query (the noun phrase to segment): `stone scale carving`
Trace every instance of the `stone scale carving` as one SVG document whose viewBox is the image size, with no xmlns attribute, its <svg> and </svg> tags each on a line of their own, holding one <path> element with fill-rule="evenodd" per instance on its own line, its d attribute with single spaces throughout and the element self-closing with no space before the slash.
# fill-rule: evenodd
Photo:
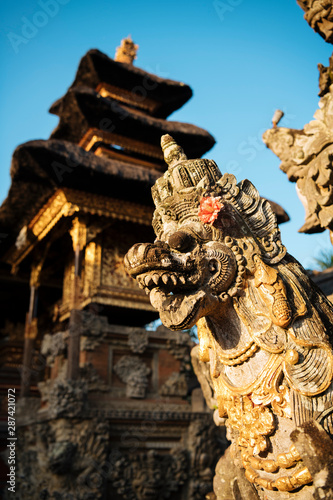
<svg viewBox="0 0 333 500">
<path fill-rule="evenodd" d="M 290 437 L 291 432 L 307 421 L 316 420 L 329 434 L 333 434 L 332 383 L 333 372 L 332 335 L 333 310 L 326 298 L 311 282 L 301 265 L 288 253 L 282 243 L 275 216 L 267 200 L 261 199 L 255 187 L 247 180 L 238 183 L 232 174 L 221 174 L 214 161 L 202 159 L 188 160 L 183 151 L 169 135 L 162 136 L 162 149 L 169 169 L 155 184 L 152 190 L 155 207 L 153 225 L 157 238 L 154 243 L 138 243 L 131 248 L 124 259 L 127 270 L 149 294 L 151 303 L 159 312 L 162 321 L 166 327 L 178 331 L 198 325 L 200 364 L 208 364 L 210 368 L 199 375 L 208 379 L 218 406 L 218 420 L 226 417 L 232 443 L 231 450 L 219 461 L 213 487 L 218 499 L 245 498 L 275 499 L 280 498 L 313 499 L 312 477 Z M 224 479 L 234 469 L 235 480 L 232 484 Z"/>
</svg>

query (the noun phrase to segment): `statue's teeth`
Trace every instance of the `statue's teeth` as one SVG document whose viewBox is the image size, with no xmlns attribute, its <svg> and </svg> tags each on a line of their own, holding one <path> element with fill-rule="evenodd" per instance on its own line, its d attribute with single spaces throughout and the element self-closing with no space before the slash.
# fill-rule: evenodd
<svg viewBox="0 0 333 500">
<path fill-rule="evenodd" d="M 180 275 L 178 278 L 180 283 L 183 285 L 185 285 L 185 283 L 186 281 L 184 276 Z"/>
<path fill-rule="evenodd" d="M 158 274 L 154 274 L 152 277 L 152 279 L 156 286 L 157 286 L 159 282 L 159 278 L 160 278 Z"/>
<path fill-rule="evenodd" d="M 149 287 L 149 285 L 150 287 L 152 283 L 152 279 L 151 276 L 147 275 L 144 280 L 145 284 L 145 286 Z"/>
<path fill-rule="evenodd" d="M 143 278 L 141 278 L 137 277 L 137 281 L 140 288 L 145 288 L 145 285 L 143 281 Z"/>
<path fill-rule="evenodd" d="M 163 274 L 162 276 L 162 280 L 165 285 L 167 285 L 167 284 L 169 280 L 169 275 L 167 274 Z"/>
<path fill-rule="evenodd" d="M 173 273 L 170 277 L 173 284 L 175 287 L 177 284 L 177 279 L 175 275 Z"/>
</svg>

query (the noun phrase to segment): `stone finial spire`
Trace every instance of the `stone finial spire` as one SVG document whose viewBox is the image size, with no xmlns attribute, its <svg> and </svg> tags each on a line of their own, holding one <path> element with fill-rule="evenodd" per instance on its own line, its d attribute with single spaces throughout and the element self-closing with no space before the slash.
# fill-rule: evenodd
<svg viewBox="0 0 333 500">
<path fill-rule="evenodd" d="M 130 35 L 126 38 L 122 39 L 120 46 L 116 48 L 115 59 L 116 61 L 129 64 L 133 64 L 134 59 L 138 58 L 137 57 L 137 53 L 139 46 L 133 42 L 131 37 Z"/>
<path fill-rule="evenodd" d="M 164 159 L 167 164 L 172 167 L 182 161 L 187 160 L 187 156 L 185 155 L 184 151 L 169 134 L 166 134 L 161 137 L 161 147 L 164 155 Z"/>
</svg>

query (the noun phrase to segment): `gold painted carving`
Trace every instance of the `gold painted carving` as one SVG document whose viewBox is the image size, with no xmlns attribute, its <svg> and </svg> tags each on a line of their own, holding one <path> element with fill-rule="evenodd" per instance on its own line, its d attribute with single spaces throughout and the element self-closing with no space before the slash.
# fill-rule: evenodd
<svg viewBox="0 0 333 500">
<path fill-rule="evenodd" d="M 83 279 L 83 293 L 84 297 L 88 297 L 93 296 L 96 292 L 101 283 L 101 267 L 102 249 L 100 244 L 92 240 L 87 246 L 85 250 L 84 266 Z"/>
<path fill-rule="evenodd" d="M 72 223 L 72 226 L 69 232 L 71 236 L 74 252 L 78 247 L 81 252 L 84 248 L 86 244 L 87 234 L 87 228 L 85 223 L 77 217 L 75 217 Z"/>
<path fill-rule="evenodd" d="M 255 276 L 254 282 L 263 300 L 269 309 L 271 318 L 274 324 L 283 328 L 285 328 L 289 325 L 292 316 L 292 312 L 289 306 L 285 287 L 281 278 L 276 270 L 263 263 L 261 259 L 257 256 L 255 256 L 254 261 L 256 265 Z"/>
<path fill-rule="evenodd" d="M 30 323 L 27 322 L 25 326 L 25 332 L 24 337 L 28 339 L 36 339 L 38 334 L 38 320 L 37 318 L 33 318 Z"/>
<path fill-rule="evenodd" d="M 76 213 L 83 213 L 94 214 L 120 220 L 131 221 L 135 223 L 150 226 L 153 212 L 151 207 L 129 202 L 124 203 L 123 201 L 96 194 L 86 193 L 65 188 L 56 192 L 48 201 L 31 221 L 28 226 L 28 230 L 31 231 L 35 238 L 33 241 L 28 241 L 19 249 L 13 247 L 6 256 L 6 261 L 15 268 L 32 250 L 38 242 L 45 238 L 56 225 L 62 217 L 71 217 Z"/>
</svg>

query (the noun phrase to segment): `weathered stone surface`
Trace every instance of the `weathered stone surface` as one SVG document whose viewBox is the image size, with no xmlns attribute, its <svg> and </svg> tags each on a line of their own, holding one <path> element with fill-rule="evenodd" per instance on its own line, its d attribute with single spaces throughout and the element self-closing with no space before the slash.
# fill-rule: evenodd
<svg viewBox="0 0 333 500">
<path fill-rule="evenodd" d="M 126 396 L 132 398 L 145 398 L 146 390 L 148 385 L 148 381 L 147 377 L 150 373 L 150 369 L 146 365 L 139 357 L 135 356 L 123 356 L 117 363 L 114 368 L 115 372 L 122 381 L 126 383 Z"/>
<path fill-rule="evenodd" d="M 20 457 L 16 478 L 16 493 L 14 497 L 10 492 L 6 499 L 34 500 L 38 499 L 53 500 L 101 500 L 104 496 L 102 485 L 106 483 L 106 476 L 105 471 L 108 467 L 108 459 L 110 452 L 108 436 L 110 431 L 107 423 L 95 420 L 73 419 L 60 419 L 32 424 L 19 430 L 18 438 L 21 444 Z"/>
<path fill-rule="evenodd" d="M 332 55 L 329 59 L 329 66 L 327 67 L 320 63 L 318 64 L 319 76 L 319 88 L 320 90 L 318 96 L 322 97 L 328 92 L 329 92 L 330 87 L 333 82 L 333 57 Z"/>
<path fill-rule="evenodd" d="M 220 173 L 215 163 L 209 160 L 188 160 L 183 151 L 170 136 L 163 136 L 162 147 L 169 170 L 155 183 L 153 196 L 156 207 L 152 223 L 158 240 L 153 243 L 138 243 L 130 249 L 125 259 L 128 271 L 150 295 L 151 303 L 159 312 L 163 324 L 172 330 L 183 330 L 197 324 L 200 344 L 193 356 L 195 369 L 203 386 L 208 405 L 213 408 L 216 399 L 219 414 L 214 420 L 219 426 L 227 416 L 228 435 L 232 442 L 228 458 L 220 459 L 215 480 L 215 493 L 218 500 L 257 498 L 268 500 L 287 499 L 310 500 L 318 489 L 309 470 L 291 436 L 294 430 L 311 420 L 317 421 L 328 434 L 333 435 L 333 412 L 332 399 L 333 355 L 331 341 L 333 337 L 333 309 L 331 304 L 311 281 L 302 266 L 288 254 L 281 240 L 276 218 L 268 202 L 260 198 L 258 191 L 247 179 L 237 184 L 234 175 Z M 210 369 L 201 369 L 206 362 Z M 231 473 L 234 466 L 238 472 Z"/>
<path fill-rule="evenodd" d="M 146 331 L 140 330 L 134 331 L 135 330 L 131 331 L 128 337 L 128 344 L 130 348 L 133 353 L 138 353 L 142 354 L 146 349 L 148 345 L 149 342 L 148 337 L 148 332 Z"/>
<path fill-rule="evenodd" d="M 46 357 L 46 361 L 49 366 L 53 365 L 57 356 L 64 354 L 67 348 L 66 341 L 67 336 L 68 338 L 68 332 L 58 332 L 54 334 L 45 334 L 42 341 L 41 348 L 41 354 Z"/>
<path fill-rule="evenodd" d="M 182 448 L 176 448 L 168 455 L 164 455 L 152 450 L 146 453 L 142 453 L 129 457 L 121 457 L 117 460 L 113 469 L 110 474 L 111 479 L 115 489 L 122 499 L 131 500 L 167 499 L 176 494 L 187 479 L 188 461 L 188 454 L 186 450 Z"/>
<path fill-rule="evenodd" d="M 304 18 L 314 30 L 316 32 L 329 43 L 333 43 L 333 6 L 330 0 L 297 0 L 298 5 L 303 9 L 305 13 Z"/>
<path fill-rule="evenodd" d="M 314 421 L 308 421 L 298 428 L 291 434 L 291 438 L 302 457 L 303 462 L 308 468 L 313 478 L 313 482 L 315 489 L 313 498 L 316 500 L 328 500 L 333 498 L 333 455 L 332 440 L 318 423 Z"/>
<path fill-rule="evenodd" d="M 332 163 L 333 139 L 332 129 L 333 117 L 332 111 L 333 97 L 333 85 L 329 89 L 321 99 L 319 103 L 319 108 L 314 115 L 315 119 L 305 126 L 303 130 L 290 129 L 282 127 L 273 128 L 266 131 L 263 136 L 264 143 L 281 159 L 280 169 L 287 174 L 289 180 L 296 183 L 298 194 L 305 208 L 305 223 L 298 231 L 308 233 L 321 232 L 326 229 L 333 230 L 333 190 L 332 186 L 333 172 Z"/>
</svg>

